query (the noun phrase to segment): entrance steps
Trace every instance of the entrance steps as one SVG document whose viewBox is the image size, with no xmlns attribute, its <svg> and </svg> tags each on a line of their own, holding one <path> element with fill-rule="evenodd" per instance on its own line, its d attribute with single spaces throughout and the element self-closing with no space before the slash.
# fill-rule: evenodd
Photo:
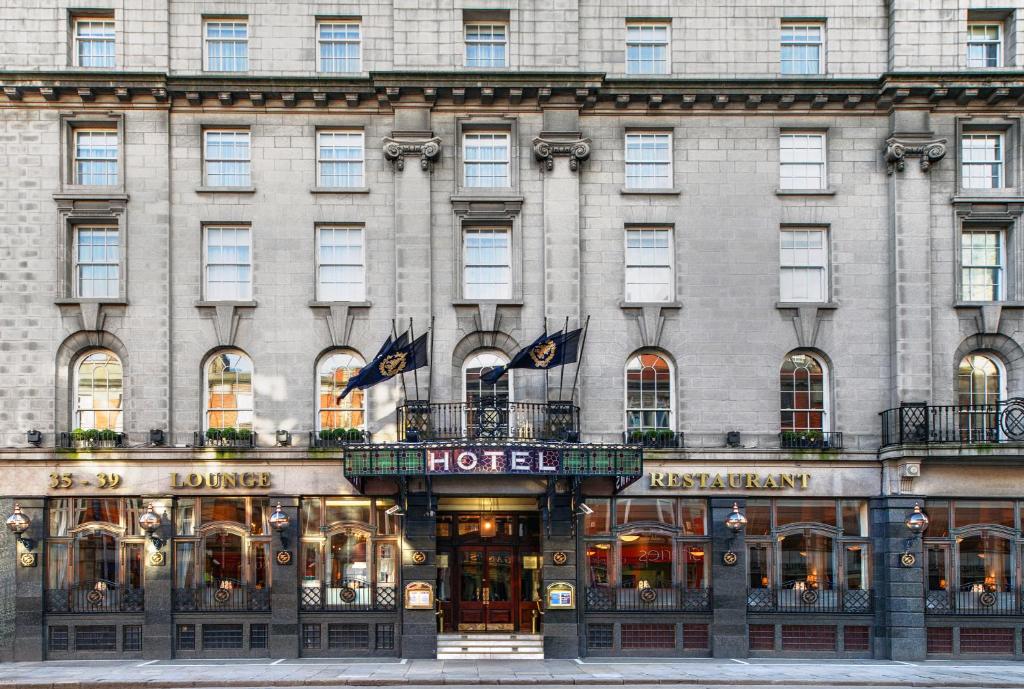
<svg viewBox="0 0 1024 689">
<path fill-rule="evenodd" d="M 544 643 L 543 636 L 539 634 L 499 633 L 452 633 L 450 634 L 439 634 L 437 640 L 437 659 L 450 660 L 520 659 L 525 660 L 544 660 Z"/>
</svg>

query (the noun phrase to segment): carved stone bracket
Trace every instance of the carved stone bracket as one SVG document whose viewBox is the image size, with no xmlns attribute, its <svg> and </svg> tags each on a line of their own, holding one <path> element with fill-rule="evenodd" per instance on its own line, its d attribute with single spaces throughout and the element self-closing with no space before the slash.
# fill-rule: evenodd
<svg viewBox="0 0 1024 689">
<path fill-rule="evenodd" d="M 678 311 L 681 307 L 678 302 L 663 304 L 637 304 L 621 303 L 620 306 L 635 325 L 639 344 L 643 347 L 660 347 L 662 337 L 669 314 Z"/>
<path fill-rule="evenodd" d="M 216 345 L 220 347 L 231 347 L 235 346 L 240 321 L 244 312 L 249 312 L 256 306 L 256 302 L 197 302 L 196 305 L 204 315 L 204 317 L 212 323 Z"/>
<path fill-rule="evenodd" d="M 554 168 L 554 156 L 567 156 L 569 160 L 569 168 L 573 171 L 577 171 L 581 162 L 589 158 L 591 151 L 591 139 L 586 138 L 564 141 L 560 141 L 538 137 L 533 139 L 533 149 L 535 157 L 541 164 L 541 169 L 550 171 Z"/>
<path fill-rule="evenodd" d="M 441 140 L 438 136 L 424 140 L 417 140 L 397 139 L 385 136 L 383 148 L 385 159 L 391 162 L 397 171 L 404 170 L 406 156 L 420 155 L 421 170 L 432 171 L 433 165 L 440 157 L 441 149 Z"/>
<path fill-rule="evenodd" d="M 905 159 L 909 156 L 920 156 L 920 166 L 922 171 L 927 172 L 931 166 L 939 162 L 946 154 L 946 139 L 923 141 L 900 140 L 895 137 L 891 137 L 885 142 L 884 155 L 887 167 L 887 174 L 891 175 L 897 171 L 903 171 L 905 167 Z"/>
</svg>

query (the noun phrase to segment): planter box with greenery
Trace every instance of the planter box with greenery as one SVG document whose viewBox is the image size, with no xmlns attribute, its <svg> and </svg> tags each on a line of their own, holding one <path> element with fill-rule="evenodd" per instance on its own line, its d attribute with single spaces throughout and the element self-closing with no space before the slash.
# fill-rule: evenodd
<svg viewBox="0 0 1024 689">
<path fill-rule="evenodd" d="M 324 448 L 341 447 L 354 444 L 364 444 L 370 441 L 368 435 L 364 430 L 356 428 L 335 428 L 331 429 L 322 429 L 319 431 L 311 434 L 311 445 L 315 447 Z"/>
<path fill-rule="evenodd" d="M 221 428 L 208 428 L 203 434 L 197 434 L 198 438 L 197 445 L 208 447 L 254 447 L 255 435 L 250 429 L 229 427 Z"/>
<path fill-rule="evenodd" d="M 780 448 L 785 449 L 838 449 L 842 447 L 842 433 L 823 432 L 816 430 L 803 430 L 801 431 L 784 431 L 780 433 Z"/>
<path fill-rule="evenodd" d="M 91 449 L 114 448 L 122 447 L 124 443 L 124 434 L 110 429 L 87 429 L 77 428 L 68 433 L 62 433 L 60 439 L 60 447 L 71 449 Z"/>
<path fill-rule="evenodd" d="M 683 435 L 666 428 L 659 429 L 640 429 L 628 431 L 624 435 L 624 441 L 628 444 L 639 444 L 646 448 L 654 449 L 667 448 L 676 448 L 681 447 Z"/>
</svg>

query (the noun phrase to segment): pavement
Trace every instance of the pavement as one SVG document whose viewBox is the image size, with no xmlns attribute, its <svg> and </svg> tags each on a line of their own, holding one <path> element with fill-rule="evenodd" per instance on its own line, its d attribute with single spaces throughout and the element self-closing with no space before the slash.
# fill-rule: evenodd
<svg viewBox="0 0 1024 689">
<path fill-rule="evenodd" d="M 409 660 L 356 658 L 331 659 L 125 660 L 22 662 L 0 664 L 0 689 L 172 689 L 199 687 L 206 689 L 292 687 L 357 687 L 380 686 L 425 687 L 503 687 L 508 685 L 618 687 L 628 685 L 633 689 L 670 686 L 719 688 L 796 687 L 806 688 L 867 687 L 878 689 L 920 687 L 978 689 L 1024 688 L 1024 662 L 959 660 L 907 662 L 880 660 L 771 659 L 691 659 L 622 658 L 530 661 L 472 660 Z"/>
<path fill-rule="evenodd" d="M 679 658 L 589 658 L 573 660 L 410 660 L 367 658 L 178 660 L 82 660 L 0 663 L 0 689 L 151 689 L 251 687 L 359 687 L 382 686 L 419 687 L 496 687 L 519 684 L 545 688 L 584 684 L 593 687 L 663 687 L 667 685 L 716 688 L 799 687 L 803 688 L 868 687 L 879 689 L 894 687 L 922 687 L 978 689 L 1024 688 L 1024 662 L 1008 660 L 976 661 L 954 660 L 927 660 L 915 662 L 875 660 Z"/>
</svg>

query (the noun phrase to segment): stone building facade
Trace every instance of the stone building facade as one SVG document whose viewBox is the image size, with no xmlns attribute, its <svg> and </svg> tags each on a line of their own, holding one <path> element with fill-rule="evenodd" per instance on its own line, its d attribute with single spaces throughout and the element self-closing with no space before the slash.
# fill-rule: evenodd
<svg viewBox="0 0 1024 689">
<path fill-rule="evenodd" d="M 447 634 L 536 631 L 549 657 L 643 653 L 723 656 L 807 654 L 904 659 L 1024 653 L 1022 321 L 1024 258 L 1019 226 L 1023 202 L 1021 0 L 744 2 L 337 2 L 57 1 L 1 8 L 0 137 L 0 506 L 6 519 L 16 501 L 31 524 L 20 542 L 0 534 L 0 596 L 0 659 L 362 655 L 434 656 Z M 340 390 L 394 332 L 429 332 L 431 365 L 340 400 Z M 552 371 L 516 370 L 489 386 L 479 376 L 545 334 L 585 327 L 580 361 Z M 152 501 L 161 520 L 153 540 L 137 523 Z M 921 535 L 904 525 L 918 504 L 932 523 Z M 725 522 L 738 510 L 748 523 L 736 533 Z M 269 516 L 289 517 L 279 534 Z"/>
</svg>

